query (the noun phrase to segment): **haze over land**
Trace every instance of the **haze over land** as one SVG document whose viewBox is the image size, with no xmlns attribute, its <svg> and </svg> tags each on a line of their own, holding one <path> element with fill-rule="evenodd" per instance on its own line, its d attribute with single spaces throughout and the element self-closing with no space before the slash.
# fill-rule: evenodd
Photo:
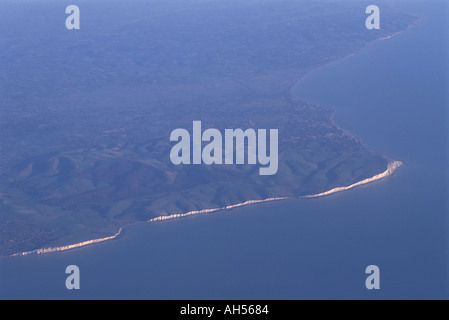
<svg viewBox="0 0 449 320">
<path fill-rule="evenodd" d="M 0 163 L 1 255 L 63 245 L 114 235 L 121 226 L 166 215 L 227 206 L 251 200 L 318 194 L 338 187 L 351 185 L 384 172 L 389 161 L 386 157 L 366 148 L 359 139 L 337 127 L 330 119 L 334 111 L 296 99 L 290 95 L 290 89 L 302 75 L 322 65 L 360 51 L 369 43 L 406 29 L 416 19 L 386 8 L 382 12 L 382 30 L 370 31 L 365 28 L 365 4 L 294 1 L 232 1 L 223 3 L 198 1 L 175 5 L 171 3 L 122 4 L 118 2 L 108 7 L 80 1 L 84 14 L 81 31 L 67 31 L 61 21 L 62 6 L 55 2 L 24 12 L 19 4 L 3 3 L 0 15 L 0 45 L 1 89 L 0 102 L 2 149 Z M 274 177 L 260 177 L 257 166 L 174 166 L 170 161 L 170 132 L 176 128 L 190 128 L 195 119 L 210 128 L 274 128 L 279 129 L 279 171 Z M 33 20 L 36 11 L 42 14 Z"/>
</svg>

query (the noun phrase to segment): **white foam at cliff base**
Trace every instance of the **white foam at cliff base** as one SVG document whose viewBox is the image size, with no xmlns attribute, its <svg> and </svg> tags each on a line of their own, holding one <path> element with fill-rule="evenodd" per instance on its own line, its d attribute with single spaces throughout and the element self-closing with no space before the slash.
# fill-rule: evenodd
<svg viewBox="0 0 449 320">
<path fill-rule="evenodd" d="M 248 205 L 290 199 L 290 197 L 278 197 L 276 198 L 270 198 L 262 200 L 251 200 L 241 203 L 218 208 L 200 210 L 187 212 L 187 213 L 156 217 L 147 221 L 148 223 L 158 222 L 182 218 L 195 215 L 213 213 L 218 211 L 227 210 Z M 400 161 L 391 161 L 388 165 L 387 170 L 382 173 L 345 187 L 338 187 L 325 192 L 313 195 L 304 196 L 300 198 L 316 198 L 326 196 L 340 192 L 349 190 L 354 188 L 360 186 L 380 180 L 392 175 L 397 169 L 404 164 Z M 121 227 L 116 234 L 108 237 L 96 239 L 64 246 L 39 249 L 30 251 L 13 254 L 12 256 L 24 256 L 32 254 L 42 254 L 66 251 L 91 245 L 115 239 L 122 233 L 124 227 Z"/>
</svg>

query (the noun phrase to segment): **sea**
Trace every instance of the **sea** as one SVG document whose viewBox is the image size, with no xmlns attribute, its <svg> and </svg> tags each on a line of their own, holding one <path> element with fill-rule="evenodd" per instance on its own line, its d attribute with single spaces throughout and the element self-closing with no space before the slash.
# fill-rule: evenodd
<svg viewBox="0 0 449 320">
<path fill-rule="evenodd" d="M 335 124 L 360 137 L 365 145 L 405 164 L 393 176 L 381 181 L 323 198 L 286 200 L 255 205 L 158 223 L 144 224 L 127 228 L 118 239 L 79 249 L 60 253 L 0 259 L 0 299 L 9 299 L 296 299 L 449 299 L 449 227 L 448 223 L 449 205 L 449 102 L 449 8 L 446 1 L 396 0 L 390 3 L 399 10 L 422 18 L 413 27 L 391 38 L 373 43 L 356 55 L 332 63 L 315 70 L 299 81 L 291 91 L 302 99 L 335 109 Z M 66 289 L 66 268 L 74 264 L 80 269 L 80 290 Z M 377 265 L 380 271 L 380 290 L 367 290 L 365 283 L 367 278 L 366 267 Z"/>
</svg>

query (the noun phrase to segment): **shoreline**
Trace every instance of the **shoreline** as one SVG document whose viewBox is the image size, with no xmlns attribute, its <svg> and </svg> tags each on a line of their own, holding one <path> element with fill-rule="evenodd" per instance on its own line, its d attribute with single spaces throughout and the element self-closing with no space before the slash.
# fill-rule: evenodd
<svg viewBox="0 0 449 320">
<path fill-rule="evenodd" d="M 395 160 L 391 160 L 388 165 L 386 171 L 348 186 L 334 188 L 330 190 L 317 194 L 295 197 L 283 197 L 271 198 L 260 200 L 250 200 L 236 204 L 218 208 L 191 211 L 186 213 L 175 214 L 153 218 L 142 223 L 152 223 L 183 218 L 190 216 L 213 213 L 254 204 L 285 200 L 290 199 L 314 199 L 323 197 L 350 190 L 354 188 L 382 180 L 394 174 L 394 172 L 402 166 L 403 162 Z M 116 239 L 123 233 L 124 228 L 133 225 L 140 224 L 139 222 L 121 226 L 117 233 L 111 236 L 100 238 L 63 246 L 43 248 L 29 251 L 16 253 L 4 257 L 11 257 L 46 254 L 50 253 L 63 252 L 88 246 Z M 405 29 L 388 36 L 377 39 L 369 43 L 357 52 L 349 54 L 343 57 L 327 63 L 311 70 L 307 72 L 298 79 L 289 90 L 290 96 L 299 100 L 304 100 L 293 93 L 294 89 L 314 71 L 357 55 L 364 51 L 370 46 L 379 41 L 390 39 L 410 29 L 423 19 L 416 16 L 417 20 Z M 334 121 L 334 116 L 337 111 L 336 109 L 330 119 L 334 126 L 343 131 L 348 132 L 338 126 Z"/>
<path fill-rule="evenodd" d="M 180 219 L 191 216 L 215 213 L 215 212 L 229 210 L 250 205 L 291 199 L 314 199 L 323 197 L 346 191 L 384 179 L 394 174 L 403 164 L 401 161 L 393 160 L 389 162 L 387 169 L 383 172 L 374 176 L 344 187 L 337 187 L 321 193 L 310 195 L 295 197 L 280 197 L 257 200 L 249 200 L 242 203 L 216 208 L 192 211 L 185 213 L 162 216 L 150 219 L 141 223 L 154 223 L 177 219 Z M 135 223 L 122 226 L 117 233 L 111 236 L 86 241 L 68 245 L 56 247 L 52 247 L 44 248 L 13 254 L 5 257 L 14 257 L 32 255 L 39 255 L 59 252 L 63 252 L 88 246 L 116 239 L 121 235 L 126 227 L 137 224 L 139 223 Z"/>
<path fill-rule="evenodd" d="M 411 29 L 423 20 L 423 18 L 415 16 L 416 20 L 405 29 L 397 32 L 385 37 L 379 38 L 365 45 L 360 51 L 346 55 L 341 58 L 328 62 L 323 65 L 308 71 L 299 78 L 291 87 L 289 91 L 290 97 L 297 100 L 313 104 L 322 107 L 329 108 L 333 111 L 330 117 L 331 124 L 340 130 L 352 136 L 355 136 L 360 139 L 360 143 L 365 147 L 369 149 L 365 144 L 362 138 L 356 135 L 349 130 L 351 129 L 345 129 L 341 127 L 336 123 L 335 118 L 338 110 L 334 109 L 329 106 L 304 99 L 298 95 L 294 94 L 295 88 L 299 87 L 302 82 L 314 72 L 322 68 L 324 68 L 340 62 L 352 57 L 356 56 L 360 54 L 366 50 L 371 46 L 378 42 L 391 39 Z"/>
<path fill-rule="evenodd" d="M 424 19 L 421 17 L 416 17 L 415 16 L 416 20 L 406 28 L 391 35 L 376 39 L 371 42 L 367 44 L 357 52 L 351 53 L 347 55 L 328 62 L 318 67 L 308 71 L 304 74 L 297 80 L 295 82 L 290 89 L 289 93 L 293 98 L 305 101 L 307 101 L 298 96 L 293 92 L 295 88 L 299 86 L 311 73 L 316 71 L 320 69 L 345 60 L 352 57 L 359 55 L 371 46 L 377 43 L 382 41 L 391 39 L 409 30 L 414 27 Z"/>
</svg>

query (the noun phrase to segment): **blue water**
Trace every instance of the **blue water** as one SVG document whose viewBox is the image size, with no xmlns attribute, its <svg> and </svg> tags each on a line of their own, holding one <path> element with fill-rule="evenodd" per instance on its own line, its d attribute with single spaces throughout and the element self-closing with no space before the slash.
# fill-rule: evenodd
<svg viewBox="0 0 449 320">
<path fill-rule="evenodd" d="M 359 55 L 334 63 L 312 73 L 293 90 L 299 97 L 334 108 L 338 111 L 335 119 L 338 125 L 360 136 L 366 145 L 407 164 L 397 174 L 386 180 L 326 198 L 310 200 L 291 200 L 248 207 L 206 216 L 198 216 L 164 223 L 143 225 L 129 228 L 121 239 L 65 253 L 4 259 L 0 260 L 0 298 L 75 298 L 220 299 L 379 298 L 448 298 L 448 216 L 449 211 L 448 164 L 448 53 L 446 45 L 449 33 L 447 29 L 448 10 L 443 10 L 443 1 L 394 1 L 398 8 L 423 18 L 414 28 L 391 39 L 373 44 Z M 373 263 L 381 268 L 381 290 L 374 292 L 365 290 L 365 268 Z M 68 291 L 65 287 L 65 267 L 72 264 L 79 265 L 81 272 L 81 291 Z"/>
</svg>

